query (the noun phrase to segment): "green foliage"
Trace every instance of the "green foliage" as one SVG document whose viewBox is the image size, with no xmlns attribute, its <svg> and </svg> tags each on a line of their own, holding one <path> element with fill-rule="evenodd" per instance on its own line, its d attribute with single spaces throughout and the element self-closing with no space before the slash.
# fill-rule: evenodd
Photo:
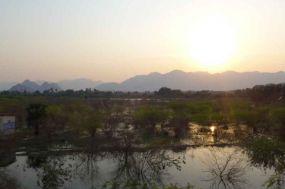
<svg viewBox="0 0 285 189">
<path fill-rule="evenodd" d="M 217 123 L 220 124 L 225 122 L 226 120 L 225 116 L 220 112 L 212 112 L 211 115 L 211 122 Z"/>
<path fill-rule="evenodd" d="M 171 111 L 171 115 L 170 124 L 175 127 L 175 133 L 176 137 L 185 135 L 186 132 L 185 131 L 191 119 L 191 115 L 190 113 L 191 109 L 190 108 L 186 103 L 180 102 L 173 102 L 171 103 L 170 103 L 169 107 Z"/>
<path fill-rule="evenodd" d="M 155 125 L 161 123 L 159 124 L 163 124 L 169 117 L 169 113 L 166 109 L 162 107 L 152 106 L 143 106 L 145 107 L 141 107 L 135 111 L 134 115 L 134 119 L 136 124 L 149 129 L 154 130 Z"/>
<path fill-rule="evenodd" d="M 34 128 L 34 132 L 36 136 L 37 135 L 39 134 L 39 129 L 43 122 L 46 117 L 46 108 L 47 106 L 43 104 L 32 104 L 28 106 L 26 110 L 27 112 L 27 121 L 28 125 Z"/>
<path fill-rule="evenodd" d="M 220 110 L 215 110 L 217 105 L 213 103 L 210 101 L 205 101 L 200 101 L 180 102 L 176 102 L 170 103 L 170 106 L 169 106 L 172 111 L 172 122 L 177 123 L 181 126 L 182 125 L 188 125 L 189 121 L 199 124 L 204 125 L 208 125 L 213 122 L 217 123 L 221 123 L 225 121 L 225 117 L 221 112 Z"/>
<path fill-rule="evenodd" d="M 174 123 L 184 124 L 188 124 L 191 118 L 191 109 L 189 105 L 185 103 L 181 102 L 174 102 L 170 103 L 169 107 L 172 111 L 171 117 L 172 115 L 172 121 L 173 119 Z"/>
<path fill-rule="evenodd" d="M 274 174 L 263 184 L 268 188 L 271 188 L 276 186 L 281 188 L 280 185 L 281 184 L 285 182 L 284 174 L 285 172 L 285 142 L 275 138 L 261 137 L 257 137 L 259 138 L 254 138 L 247 143 L 246 147 L 246 151 L 249 157 L 252 164 L 253 165 L 258 166 L 262 166 L 265 168 L 269 168 L 275 170 Z"/>
<path fill-rule="evenodd" d="M 211 118 L 213 111 L 213 104 L 209 101 L 199 101 L 197 102 L 190 102 L 188 105 L 190 109 L 191 117 L 191 122 L 194 122 L 202 125 L 206 125 L 210 124 L 211 120 Z"/>
<path fill-rule="evenodd" d="M 181 97 L 185 96 L 183 92 L 179 90 L 173 90 L 169 88 L 165 87 L 160 88 L 156 93 L 155 91 L 155 95 L 160 97 L 163 98 L 170 98 Z"/>
<path fill-rule="evenodd" d="M 127 96 L 135 97 L 139 96 L 146 98 L 152 95 L 147 93 L 100 92 L 95 90 L 75 91 L 70 90 L 62 92 L 52 92 L 30 94 L 12 93 L 7 92 L 0 94 L 0 113 L 11 113 L 16 115 L 16 124 L 18 128 L 24 125 L 26 120 L 28 125 L 38 134 L 41 130 L 46 129 L 51 134 L 67 130 L 74 130 L 83 133 L 87 132 L 92 136 L 100 128 L 104 127 L 106 131 L 114 132 L 116 123 L 127 120 L 128 124 L 132 121 L 141 128 L 153 130 L 156 124 L 168 125 L 182 130 L 186 128 L 189 122 L 192 122 L 203 125 L 230 123 L 246 124 L 252 127 L 257 131 L 271 131 L 285 136 L 285 118 L 284 98 L 281 98 L 284 90 L 284 85 L 271 86 L 257 86 L 251 90 L 239 91 L 231 93 L 220 93 L 202 92 L 184 92 L 163 88 L 153 94 L 155 98 L 170 98 L 168 102 L 152 99 L 150 104 L 136 109 L 129 105 L 130 111 L 135 113 L 131 115 L 127 115 L 124 111 L 129 102 L 124 100 L 111 100 L 106 98 L 114 96 L 123 98 Z M 278 92 L 278 102 L 273 103 L 257 102 L 252 100 L 250 93 L 257 97 L 260 93 L 270 95 L 270 88 Z M 104 97 L 104 100 L 94 98 L 96 97 Z M 173 97 L 182 97 L 178 100 Z M 142 104 L 146 102 L 142 101 Z"/>
<path fill-rule="evenodd" d="M 234 119 L 236 123 L 247 123 L 245 124 L 255 123 L 255 115 L 253 111 L 247 110 L 234 110 L 233 117 L 234 115 Z"/>
<path fill-rule="evenodd" d="M 270 119 L 275 126 L 279 128 L 285 129 L 285 107 L 279 107 L 272 109 L 270 112 Z"/>
<path fill-rule="evenodd" d="M 0 99 L 0 112 L 9 113 L 17 113 L 15 112 L 23 113 L 24 107 L 24 103 L 18 99 L 1 98 Z"/>
<path fill-rule="evenodd" d="M 249 102 L 237 99 L 237 100 L 227 102 L 227 107 L 229 115 L 229 121 L 237 123 L 246 123 L 252 118 L 253 114 L 252 110 L 251 112 L 251 107 L 249 103 Z"/>
<path fill-rule="evenodd" d="M 279 140 L 265 137 L 258 137 L 260 138 L 255 138 L 252 140 L 248 142 L 247 147 L 250 157 L 252 157 L 252 163 L 255 164 L 260 164 L 266 167 L 272 168 L 272 167 L 276 166 L 277 160 L 280 158 L 285 158 L 285 143 Z"/>
<path fill-rule="evenodd" d="M 63 106 L 62 105 L 52 104 L 53 105 L 48 105 L 46 108 L 46 116 L 44 122 L 44 128 L 47 132 L 49 134 L 55 133 L 56 132 L 63 131 L 65 127 L 67 120 L 68 116 Z"/>
<path fill-rule="evenodd" d="M 104 120 L 105 116 L 104 112 L 98 110 L 94 110 L 91 106 L 84 104 L 76 104 L 71 108 L 71 112 L 69 112 L 69 124 L 76 130 L 80 132 L 88 132 L 93 138 L 96 133 L 98 129 L 103 127 L 104 125 Z"/>
<path fill-rule="evenodd" d="M 47 106 L 43 104 L 32 104 L 28 106 L 26 110 L 28 115 L 27 114 L 28 123 L 32 123 L 38 121 L 42 119 L 46 116 L 46 108 Z"/>
</svg>

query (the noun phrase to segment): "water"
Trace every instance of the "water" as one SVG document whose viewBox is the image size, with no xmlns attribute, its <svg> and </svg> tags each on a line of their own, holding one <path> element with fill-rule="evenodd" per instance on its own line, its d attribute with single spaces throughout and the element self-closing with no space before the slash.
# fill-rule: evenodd
<svg viewBox="0 0 285 189">
<path fill-rule="evenodd" d="M 148 138 L 140 143 L 134 143 L 133 137 L 117 140 L 102 138 L 90 140 L 71 138 L 67 140 L 54 140 L 47 142 L 42 138 L 38 138 L 9 147 L 9 142 L 0 145 L 0 189 L 55 189 L 59 188 L 66 189 L 99 189 L 103 188 L 110 189 L 126 189 L 161 188 L 174 185 L 180 188 L 166 188 L 170 189 L 179 189 L 188 187 L 196 189 L 240 189 L 285 188 L 285 142 L 273 136 L 258 136 L 252 135 L 252 131 L 246 127 L 229 127 L 220 129 L 216 126 L 204 127 L 192 124 L 188 136 L 175 139 L 168 136 Z"/>
<path fill-rule="evenodd" d="M 238 146 L 210 147 L 201 146 L 196 148 L 189 147 L 185 150 L 178 151 L 174 151 L 170 149 L 152 149 L 141 152 L 135 152 L 127 149 L 122 151 L 72 152 L 61 151 L 55 152 L 36 151 L 32 152 L 14 153 L 9 157 L 13 160 L 0 168 L 0 179 L 9 179 L 11 188 L 37 189 L 44 188 L 61 188 L 80 189 L 100 188 L 105 184 L 120 183 L 122 185 L 132 179 L 150 186 L 153 184 L 160 186 L 175 184 L 182 187 L 188 184 L 202 189 L 213 188 L 219 188 L 223 189 L 228 188 L 256 189 L 265 188 L 264 184 L 275 173 L 274 168 L 267 168 L 263 166 L 254 164 L 251 159 L 243 148 Z"/>
</svg>

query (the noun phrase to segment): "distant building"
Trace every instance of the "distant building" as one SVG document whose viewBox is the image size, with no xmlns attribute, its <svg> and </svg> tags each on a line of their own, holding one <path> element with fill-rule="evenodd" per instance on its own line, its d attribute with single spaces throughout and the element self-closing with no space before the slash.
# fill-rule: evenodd
<svg viewBox="0 0 285 189">
<path fill-rule="evenodd" d="M 0 113 L 0 134 L 9 135 L 9 134 L 13 134 L 15 132 L 16 126 L 16 117 L 14 115 L 8 114 Z"/>
</svg>

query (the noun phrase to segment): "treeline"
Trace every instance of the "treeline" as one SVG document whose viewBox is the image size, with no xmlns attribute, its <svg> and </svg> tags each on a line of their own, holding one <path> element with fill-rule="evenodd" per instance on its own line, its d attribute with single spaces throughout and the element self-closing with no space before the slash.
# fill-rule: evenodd
<svg viewBox="0 0 285 189">
<path fill-rule="evenodd" d="M 94 137 L 100 130 L 111 137 L 119 122 L 133 125 L 135 129 L 154 134 L 156 125 L 161 125 L 162 128 L 172 128 L 177 136 L 184 134 L 189 122 L 205 125 L 218 124 L 216 125 L 239 124 L 245 124 L 250 126 L 257 132 L 274 132 L 285 136 L 285 105 L 284 100 L 285 88 L 283 84 L 275 85 L 257 86 L 251 89 L 240 90 L 229 92 L 211 92 L 207 91 L 195 92 L 185 92 L 163 88 L 156 92 L 152 93 L 141 93 L 103 92 L 90 90 L 80 91 L 63 91 L 59 92 L 51 91 L 47 91 L 43 93 L 26 93 L 2 92 L 0 96 L 0 113 L 8 113 L 16 116 L 18 129 L 27 128 L 36 135 L 43 133 L 51 136 L 55 133 L 70 131 L 81 134 L 87 134 Z M 105 98 L 103 94 L 109 94 Z M 131 98 L 140 98 L 135 100 Z"/>
<path fill-rule="evenodd" d="M 254 88 L 241 90 L 234 91 L 234 94 L 238 96 L 245 97 L 249 97 L 250 99 L 256 103 L 265 103 L 284 102 L 285 100 L 285 84 L 270 84 L 266 85 L 259 85 L 252 87 Z"/>
<path fill-rule="evenodd" d="M 213 124 L 223 127 L 234 124 L 236 125 L 245 124 L 252 128 L 257 133 L 261 133 L 270 132 L 285 136 L 285 107 L 283 103 L 265 104 L 256 104 L 249 100 L 238 98 L 226 97 L 226 98 L 194 100 L 181 100 L 163 101 L 149 100 L 145 101 L 107 100 L 73 99 L 74 100 L 35 99 L 26 101 L 17 99 L 0 99 L 0 112 L 9 112 L 17 116 L 17 124 L 19 132 L 25 127 L 30 134 L 39 135 L 43 134 L 50 136 L 59 133 L 70 131 L 77 134 L 87 135 L 93 138 L 99 131 L 108 137 L 112 137 L 118 128 L 119 123 L 125 123 L 125 125 L 132 125 L 138 133 L 146 133 L 151 136 L 156 134 L 157 125 L 160 125 L 161 130 L 170 129 L 174 131 L 177 137 L 185 134 L 190 122 L 202 125 L 209 126 Z"/>
<path fill-rule="evenodd" d="M 84 99 L 91 98 L 107 99 L 116 98 L 125 98 L 130 99 L 139 98 L 143 99 L 156 98 L 194 98 L 198 97 L 200 98 L 211 97 L 222 96 L 226 94 L 227 92 L 202 91 L 189 91 L 173 90 L 169 88 L 163 87 L 157 91 L 151 92 L 148 91 L 144 92 L 133 92 L 111 91 L 99 91 L 95 89 L 76 90 L 66 90 L 62 91 L 54 90 L 49 90 L 42 92 L 37 91 L 32 93 L 30 92 L 5 91 L 0 92 L 0 97 L 40 97 L 38 96 L 45 97 L 59 97 L 82 98 L 86 98 Z"/>
<path fill-rule="evenodd" d="M 0 92 L 0 97 L 14 97 L 29 96 L 36 97 L 34 96 L 51 97 L 65 97 L 88 98 L 102 98 L 106 99 L 111 98 L 164 98 L 215 98 L 229 96 L 241 97 L 245 98 L 249 98 L 255 102 L 266 102 L 266 103 L 278 100 L 280 101 L 284 100 L 285 96 L 285 84 L 270 84 L 266 85 L 259 85 L 252 88 L 230 91 L 206 91 L 208 90 L 200 91 L 187 91 L 175 90 L 165 87 L 163 87 L 157 91 L 151 92 L 139 92 L 103 91 L 99 91 L 95 89 L 77 90 L 79 91 L 71 90 L 60 91 L 54 90 L 50 90 L 42 92 L 42 93 L 38 91 L 33 93 L 24 92 L 8 91 L 4 91 Z"/>
</svg>

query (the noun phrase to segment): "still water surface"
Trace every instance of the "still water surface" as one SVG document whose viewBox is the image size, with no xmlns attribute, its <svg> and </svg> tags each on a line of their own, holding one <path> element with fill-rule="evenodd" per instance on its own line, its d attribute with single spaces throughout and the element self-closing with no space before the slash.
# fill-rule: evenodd
<svg viewBox="0 0 285 189">
<path fill-rule="evenodd" d="M 15 153 L 15 162 L 0 168 L 0 173 L 14 182 L 15 187 L 27 189 L 54 188 L 83 189 L 100 188 L 107 183 L 123 183 L 133 179 L 141 183 L 145 183 L 149 186 L 154 183 L 159 186 L 174 184 L 182 187 L 190 184 L 196 188 L 208 189 L 209 188 L 219 188 L 223 189 L 227 188 L 256 189 L 264 188 L 264 183 L 274 174 L 274 170 L 260 166 L 253 165 L 244 149 L 238 146 L 210 147 L 203 146 L 195 148 L 188 148 L 183 150 L 177 151 L 161 149 L 152 150 L 148 150 L 141 152 L 135 152 L 127 150 L 116 152 L 62 152 L 54 153 L 42 151 L 26 153 Z"/>
</svg>

